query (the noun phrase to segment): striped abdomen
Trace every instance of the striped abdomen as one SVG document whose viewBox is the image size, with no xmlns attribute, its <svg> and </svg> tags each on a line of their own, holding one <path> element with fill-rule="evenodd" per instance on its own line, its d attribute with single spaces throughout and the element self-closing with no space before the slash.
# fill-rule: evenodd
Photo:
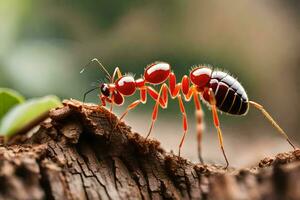
<svg viewBox="0 0 300 200">
<path fill-rule="evenodd" d="M 211 75 L 211 78 L 209 82 L 208 87 L 212 88 L 216 98 L 217 108 L 221 111 L 231 114 L 236 115 L 243 115 L 247 113 L 249 107 L 248 102 L 248 98 L 246 93 L 242 85 L 234 78 L 228 74 L 224 72 L 220 71 L 213 71 Z"/>
</svg>

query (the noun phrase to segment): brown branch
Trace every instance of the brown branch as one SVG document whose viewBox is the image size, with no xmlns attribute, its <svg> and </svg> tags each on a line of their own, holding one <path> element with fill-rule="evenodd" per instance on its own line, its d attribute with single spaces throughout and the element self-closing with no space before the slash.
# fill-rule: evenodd
<svg viewBox="0 0 300 200">
<path fill-rule="evenodd" d="M 112 131 L 117 119 L 113 114 L 111 122 L 109 118 L 110 114 L 106 109 L 90 104 L 84 105 L 80 102 L 72 100 L 64 102 L 64 107 L 51 111 L 50 118 L 42 123 L 40 128 L 34 136 L 30 138 L 20 135 L 14 138 L 14 144 L 0 147 L 0 199 L 300 199 L 299 187 L 300 183 L 300 151 L 279 154 L 274 158 L 267 158 L 263 160 L 255 168 L 238 170 L 234 169 L 224 170 L 222 166 L 194 164 L 163 150 L 156 140 L 146 140 L 137 133 L 132 133 L 129 127 L 123 123 L 119 123 L 119 128 Z"/>
</svg>

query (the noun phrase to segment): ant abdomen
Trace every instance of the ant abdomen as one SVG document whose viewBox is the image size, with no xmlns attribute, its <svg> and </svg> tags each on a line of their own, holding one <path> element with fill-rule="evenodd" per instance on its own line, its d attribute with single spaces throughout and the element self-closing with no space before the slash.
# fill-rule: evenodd
<svg viewBox="0 0 300 200">
<path fill-rule="evenodd" d="M 211 78 L 208 84 L 208 87 L 212 89 L 215 95 L 216 101 L 216 105 L 219 110 L 229 114 L 236 115 L 246 115 L 249 107 L 248 98 L 244 88 L 243 87 L 236 78 L 233 77 L 227 73 L 222 71 L 213 71 L 211 75 Z M 209 102 L 209 95 L 207 94 L 203 94 L 204 99 Z"/>
</svg>

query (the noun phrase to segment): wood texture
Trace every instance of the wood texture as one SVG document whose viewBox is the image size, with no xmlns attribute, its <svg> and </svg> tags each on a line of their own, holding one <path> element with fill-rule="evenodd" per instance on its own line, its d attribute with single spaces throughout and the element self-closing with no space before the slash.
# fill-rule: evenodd
<svg viewBox="0 0 300 200">
<path fill-rule="evenodd" d="M 114 199 L 228 199 L 241 199 L 245 200 L 268 199 L 300 199 L 300 149 L 293 152 L 279 154 L 273 158 L 266 158 L 259 162 L 257 167 L 238 170 L 234 169 L 224 170 L 222 166 L 194 164 L 164 151 L 156 140 L 146 140 L 137 133 L 132 133 L 129 127 L 122 122 L 114 132 L 112 128 L 117 119 L 106 110 L 95 105 L 85 104 L 72 100 L 64 102 L 64 107 L 51 111 L 50 118 L 40 124 L 39 130 L 31 137 L 24 135 L 17 135 L 9 144 L 0 146 L 0 199 Z"/>
</svg>

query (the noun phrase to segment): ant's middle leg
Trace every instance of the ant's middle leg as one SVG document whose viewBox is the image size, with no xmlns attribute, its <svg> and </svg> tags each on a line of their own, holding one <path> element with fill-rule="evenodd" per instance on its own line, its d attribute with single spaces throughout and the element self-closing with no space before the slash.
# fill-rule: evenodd
<svg viewBox="0 0 300 200">
<path fill-rule="evenodd" d="M 198 157 L 201 163 L 203 164 L 202 151 L 202 138 L 204 126 L 203 119 L 203 112 L 201 108 L 200 100 L 199 99 L 199 95 L 197 91 L 194 91 L 193 95 L 195 107 L 196 123 L 197 140 L 198 148 Z"/>
<path fill-rule="evenodd" d="M 201 106 L 199 98 L 199 93 L 195 87 L 193 86 L 189 87 L 187 77 L 183 77 L 182 82 L 182 90 L 186 101 L 190 101 L 192 96 L 193 98 L 195 107 L 196 123 L 197 140 L 198 150 L 198 157 L 201 163 L 203 164 L 202 151 L 202 144 L 201 146 L 202 140 L 202 136 L 204 127 L 203 118 L 203 114 L 204 114 L 201 108 Z"/>
<path fill-rule="evenodd" d="M 180 110 L 182 114 L 183 124 L 183 130 L 184 132 L 181 141 L 179 145 L 179 150 L 178 154 L 180 157 L 181 149 L 182 147 L 185 139 L 188 128 L 187 117 L 182 99 L 181 95 L 179 95 L 180 84 L 174 85 L 175 90 L 170 89 L 170 92 L 169 90 L 168 86 L 165 84 L 163 84 L 158 95 L 157 93 L 153 88 L 149 87 L 148 88 L 149 93 L 152 98 L 157 100 L 153 110 L 152 116 L 152 120 L 151 124 L 150 129 L 146 138 L 146 140 L 149 136 L 153 128 L 155 122 L 157 118 L 159 105 L 163 108 L 167 108 L 168 100 L 168 92 L 172 93 L 171 94 L 172 98 L 178 98 Z"/>
<path fill-rule="evenodd" d="M 153 110 L 152 117 L 152 121 L 149 132 L 146 138 L 146 140 L 149 136 L 151 132 L 157 117 L 159 105 L 163 108 L 167 108 L 168 100 L 168 92 L 170 92 L 171 97 L 174 98 L 178 98 L 180 110 L 182 114 L 183 124 L 183 130 L 184 132 L 181 141 L 179 145 L 179 150 L 178 154 L 180 157 L 181 149 L 182 147 L 185 139 L 188 128 L 187 117 L 182 99 L 181 95 L 179 93 L 181 85 L 180 83 L 176 85 L 176 79 L 175 75 L 171 72 L 169 82 L 170 88 L 165 84 L 163 84 L 158 95 L 156 92 L 153 88 L 149 87 L 148 89 L 150 96 L 154 99 L 156 99 L 156 103 Z"/>
</svg>

